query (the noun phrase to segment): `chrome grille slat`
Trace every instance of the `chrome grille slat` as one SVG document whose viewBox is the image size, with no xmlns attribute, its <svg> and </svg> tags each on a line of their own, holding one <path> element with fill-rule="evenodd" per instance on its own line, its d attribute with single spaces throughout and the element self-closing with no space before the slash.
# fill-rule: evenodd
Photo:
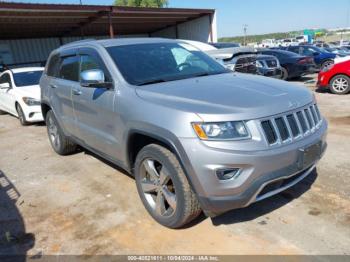
<svg viewBox="0 0 350 262">
<path fill-rule="evenodd" d="M 314 104 L 312 107 L 311 105 L 311 112 L 315 122 L 315 126 L 316 125 L 320 122 L 319 121 L 315 108 Z"/>
<path fill-rule="evenodd" d="M 302 108 L 298 109 L 293 112 L 286 113 L 281 115 L 262 120 L 261 123 L 263 125 L 263 131 L 270 145 L 283 144 L 291 142 L 300 139 L 313 133 L 320 127 L 320 123 L 322 122 L 322 118 L 316 104 L 315 104 Z"/>
</svg>

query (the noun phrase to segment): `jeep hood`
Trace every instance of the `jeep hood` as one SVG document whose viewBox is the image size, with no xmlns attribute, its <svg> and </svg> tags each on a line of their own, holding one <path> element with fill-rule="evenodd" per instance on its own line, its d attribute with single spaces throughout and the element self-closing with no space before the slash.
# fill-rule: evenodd
<svg viewBox="0 0 350 262">
<path fill-rule="evenodd" d="M 312 102 L 313 98 L 312 94 L 307 88 L 286 82 L 265 77 L 251 75 L 234 73 L 226 73 L 228 74 L 215 75 L 182 80 L 137 87 L 136 92 L 141 98 L 149 102 L 187 112 L 192 112 L 197 114 L 205 121 L 218 121 L 218 115 L 220 115 L 220 121 L 233 120 L 248 120 L 261 118 L 293 110 Z"/>
</svg>

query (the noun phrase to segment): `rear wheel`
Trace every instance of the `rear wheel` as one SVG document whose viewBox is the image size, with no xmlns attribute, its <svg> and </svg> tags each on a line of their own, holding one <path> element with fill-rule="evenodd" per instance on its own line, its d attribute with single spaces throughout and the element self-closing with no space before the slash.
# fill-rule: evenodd
<svg viewBox="0 0 350 262">
<path fill-rule="evenodd" d="M 282 71 L 281 79 L 284 80 L 288 80 L 289 78 L 289 73 L 287 69 L 283 67 L 281 67 L 281 73 Z"/>
<path fill-rule="evenodd" d="M 139 153 L 136 159 L 135 168 L 135 178 L 139 195 L 145 207 L 151 216 L 159 223 L 170 228 L 178 228 L 183 226 L 193 220 L 202 212 L 197 198 L 190 185 L 182 168 L 175 155 L 167 149 L 154 143 L 143 148 Z"/>
<path fill-rule="evenodd" d="M 27 126 L 29 124 L 26 120 L 25 115 L 20 105 L 18 104 L 16 104 L 16 109 L 20 123 L 23 126 Z"/>
<path fill-rule="evenodd" d="M 71 141 L 70 140 L 69 138 L 65 136 L 58 123 L 52 111 L 51 110 L 47 113 L 46 118 L 46 122 L 47 130 L 50 142 L 52 147 L 57 154 L 62 155 L 67 155 L 75 152 L 77 147 L 77 145 Z"/>
<path fill-rule="evenodd" d="M 348 76 L 342 75 L 338 75 L 333 78 L 330 83 L 330 88 L 331 92 L 335 94 L 342 95 L 346 94 L 350 92 L 350 79 Z"/>
</svg>

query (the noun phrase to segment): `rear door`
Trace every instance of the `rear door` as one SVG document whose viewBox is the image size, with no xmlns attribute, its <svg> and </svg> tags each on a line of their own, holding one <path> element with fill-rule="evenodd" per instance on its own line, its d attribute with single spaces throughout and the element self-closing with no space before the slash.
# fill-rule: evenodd
<svg viewBox="0 0 350 262">
<path fill-rule="evenodd" d="M 79 131 L 79 138 L 90 147 L 109 156 L 110 157 L 117 160 L 121 151 L 119 141 L 118 143 L 116 133 L 118 130 L 118 126 L 119 118 L 117 112 L 114 112 L 114 107 L 115 91 L 113 87 L 109 88 L 93 87 L 84 87 L 80 85 L 76 90 L 73 90 L 73 94 L 74 110 L 77 121 L 77 127 Z M 102 70 L 104 73 L 106 82 L 112 82 L 112 78 L 103 60 L 100 56 L 97 51 L 91 48 L 83 48 L 79 50 L 80 62 L 80 73 L 87 70 L 98 69 Z"/>
<path fill-rule="evenodd" d="M 79 58 L 77 54 L 76 50 L 69 50 L 56 55 L 58 56 L 51 59 L 57 59 L 57 64 L 56 68 L 53 68 L 53 76 L 49 80 L 49 86 L 51 93 L 50 98 L 52 106 L 54 109 L 55 116 L 59 119 L 60 124 L 68 135 L 77 135 L 76 122 L 75 116 L 73 110 L 72 92 L 79 87 Z"/>
</svg>

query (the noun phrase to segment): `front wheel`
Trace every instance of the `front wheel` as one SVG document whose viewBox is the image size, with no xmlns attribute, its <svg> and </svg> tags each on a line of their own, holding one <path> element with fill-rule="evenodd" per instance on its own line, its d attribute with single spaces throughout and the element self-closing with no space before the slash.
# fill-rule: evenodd
<svg viewBox="0 0 350 262">
<path fill-rule="evenodd" d="M 71 141 L 70 140 L 69 138 L 65 136 L 58 123 L 52 111 L 51 110 L 47 113 L 46 118 L 46 122 L 47 130 L 50 142 L 52 147 L 57 154 L 62 155 L 67 155 L 75 152 L 76 150 L 77 145 Z"/>
<path fill-rule="evenodd" d="M 155 144 L 151 144 L 142 149 L 137 156 L 135 166 L 135 179 L 139 195 L 145 207 L 151 216 L 159 223 L 170 228 L 178 228 L 185 225 L 197 217 L 201 213 L 201 209 L 198 200 L 189 183 L 179 162 L 174 154 L 167 149 L 161 146 Z"/>
<path fill-rule="evenodd" d="M 18 104 L 16 104 L 16 109 L 20 123 L 23 126 L 27 126 L 29 124 L 26 119 L 25 116 L 25 115 L 20 105 Z"/>
<path fill-rule="evenodd" d="M 342 75 L 338 75 L 333 78 L 330 83 L 330 90 L 333 94 L 344 95 L 350 92 L 350 79 L 348 76 Z"/>
</svg>

